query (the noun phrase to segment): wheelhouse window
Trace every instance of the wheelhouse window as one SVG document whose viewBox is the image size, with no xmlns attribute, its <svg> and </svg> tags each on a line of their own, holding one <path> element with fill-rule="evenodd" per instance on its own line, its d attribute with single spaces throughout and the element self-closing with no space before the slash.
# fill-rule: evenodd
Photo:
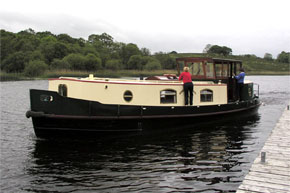
<svg viewBox="0 0 290 193">
<path fill-rule="evenodd" d="M 58 89 L 58 93 L 62 96 L 67 97 L 67 86 L 64 84 L 59 84 Z"/>
<path fill-rule="evenodd" d="M 130 102 L 133 98 L 133 95 L 131 91 L 127 90 L 126 92 L 125 90 L 123 97 L 126 102 Z"/>
<path fill-rule="evenodd" d="M 214 70 L 213 63 L 207 63 L 206 66 L 206 77 L 209 78 L 214 78 Z"/>
<path fill-rule="evenodd" d="M 200 101 L 203 102 L 212 102 L 213 100 L 213 91 L 208 89 L 204 89 L 206 90 L 202 90 L 200 93 Z"/>
<path fill-rule="evenodd" d="M 223 65 L 221 64 L 215 64 L 215 69 L 217 78 L 218 77 L 223 77 Z"/>
<path fill-rule="evenodd" d="M 175 90 L 162 90 L 160 93 L 160 103 L 166 104 L 171 103 L 176 103 L 177 99 L 176 101 L 177 97 L 176 92 Z"/>
<path fill-rule="evenodd" d="M 224 78 L 228 77 L 228 64 L 215 64 L 215 69 L 217 78 Z"/>
<path fill-rule="evenodd" d="M 187 65 L 190 67 L 190 72 L 193 74 L 191 75 L 198 76 L 204 76 L 204 72 L 202 62 L 194 62 L 196 63 L 191 63 L 191 65 Z"/>
<path fill-rule="evenodd" d="M 179 71 L 181 71 L 182 73 L 184 66 L 184 61 L 178 61 Z"/>
</svg>

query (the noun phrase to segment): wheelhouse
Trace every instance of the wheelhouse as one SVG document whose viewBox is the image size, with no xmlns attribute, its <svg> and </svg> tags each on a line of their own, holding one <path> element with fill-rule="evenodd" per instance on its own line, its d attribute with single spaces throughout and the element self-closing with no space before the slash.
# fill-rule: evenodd
<svg viewBox="0 0 290 193">
<path fill-rule="evenodd" d="M 184 66 L 190 67 L 189 68 L 192 75 L 192 80 L 226 80 L 230 78 L 235 74 L 237 74 L 238 69 L 242 66 L 242 62 L 238 60 L 233 60 L 214 58 L 197 58 L 188 57 L 184 58 L 176 58 L 177 64 L 178 73 L 179 75 L 182 71 Z"/>
<path fill-rule="evenodd" d="M 204 80 L 212 81 L 216 83 L 222 83 L 227 84 L 228 96 L 228 101 L 233 101 L 237 99 L 236 92 L 236 81 L 234 77 L 235 74 L 238 74 L 238 70 L 242 67 L 242 61 L 229 59 L 212 58 L 190 57 L 184 58 L 176 58 L 178 74 L 180 74 L 185 66 L 189 67 L 189 72 L 191 73 L 193 81 L 206 81 Z"/>
</svg>

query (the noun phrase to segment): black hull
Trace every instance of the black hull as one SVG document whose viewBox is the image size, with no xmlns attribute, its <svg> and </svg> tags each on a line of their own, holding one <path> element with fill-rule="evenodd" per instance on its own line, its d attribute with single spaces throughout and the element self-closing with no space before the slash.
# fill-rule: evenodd
<svg viewBox="0 0 290 193">
<path fill-rule="evenodd" d="M 250 100 L 241 102 L 231 103 L 223 105 L 205 106 L 185 106 L 181 107 L 165 106 L 140 106 L 118 105 L 106 105 L 96 102 L 70 98 L 60 96 L 55 92 L 39 90 L 30 90 L 31 106 L 31 110 L 26 113 L 27 117 L 32 117 L 35 134 L 39 137 L 77 135 L 75 136 L 86 135 L 91 136 L 96 135 L 100 135 L 101 133 L 136 132 L 153 129 L 165 129 L 178 126 L 184 126 L 204 122 L 211 122 L 217 120 L 230 119 L 235 116 L 250 115 L 257 112 L 260 102 L 257 98 Z"/>
</svg>

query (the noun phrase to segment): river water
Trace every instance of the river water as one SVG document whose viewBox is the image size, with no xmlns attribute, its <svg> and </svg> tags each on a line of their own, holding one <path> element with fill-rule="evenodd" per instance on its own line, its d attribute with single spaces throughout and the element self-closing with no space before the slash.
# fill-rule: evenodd
<svg viewBox="0 0 290 193">
<path fill-rule="evenodd" d="M 260 108 L 256 116 L 236 118 L 236 119 L 195 126 L 191 128 L 177 128 L 170 131 L 134 134 L 129 136 L 108 137 L 100 137 L 96 139 L 61 139 L 49 140 L 37 139 L 34 134 L 31 119 L 25 118 L 25 113 L 29 108 L 29 88 L 47 89 L 49 83 L 45 80 L 34 81 L 1 82 L 1 192 L 134 192 L 235 192 L 257 155 L 288 102 L 290 97 L 290 76 L 250 76 L 246 78 L 260 84 L 260 98 L 264 104 Z"/>
</svg>

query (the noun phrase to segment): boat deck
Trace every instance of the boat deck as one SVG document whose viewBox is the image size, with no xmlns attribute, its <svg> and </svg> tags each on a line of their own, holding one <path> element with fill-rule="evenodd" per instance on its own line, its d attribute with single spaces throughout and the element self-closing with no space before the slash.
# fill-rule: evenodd
<svg viewBox="0 0 290 193">
<path fill-rule="evenodd" d="M 290 114 L 289 105 L 284 111 L 281 117 L 267 140 L 264 145 L 259 155 L 255 160 L 251 167 L 249 173 L 245 177 L 243 183 L 238 187 L 237 193 L 254 192 L 271 192 L 276 193 L 283 192 L 290 192 Z"/>
</svg>

